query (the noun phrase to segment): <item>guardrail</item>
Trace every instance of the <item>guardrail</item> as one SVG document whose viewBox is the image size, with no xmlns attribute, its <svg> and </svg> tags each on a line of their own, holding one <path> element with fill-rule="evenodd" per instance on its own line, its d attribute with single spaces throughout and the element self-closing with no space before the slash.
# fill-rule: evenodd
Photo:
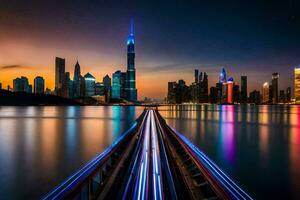
<svg viewBox="0 0 300 200">
<path fill-rule="evenodd" d="M 92 194 L 92 192 L 96 190 L 95 186 L 100 186 L 101 182 L 102 182 L 102 178 L 107 166 L 111 162 L 111 158 L 112 153 L 116 150 L 121 143 L 128 135 L 132 134 L 137 125 L 137 122 L 134 122 L 130 129 L 123 134 L 114 142 L 100 154 L 93 159 L 87 163 L 80 169 L 51 191 L 42 198 L 43 200 L 56 199 L 61 199 L 66 198 L 71 195 L 77 190 L 76 195 L 80 196 L 81 199 L 89 199 Z"/>
</svg>

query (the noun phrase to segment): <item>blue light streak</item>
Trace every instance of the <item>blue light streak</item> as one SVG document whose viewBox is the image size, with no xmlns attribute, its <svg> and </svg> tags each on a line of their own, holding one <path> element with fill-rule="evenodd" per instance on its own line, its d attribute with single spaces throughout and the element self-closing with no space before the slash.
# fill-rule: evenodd
<svg viewBox="0 0 300 200">
<path fill-rule="evenodd" d="M 72 190 L 79 182 L 83 180 L 87 177 L 94 171 L 96 167 L 100 165 L 103 161 L 114 149 L 121 141 L 131 133 L 136 126 L 138 122 L 134 122 L 134 123 L 129 130 L 128 130 L 122 135 L 106 149 L 103 152 L 87 163 L 85 165 L 72 175 L 66 179 L 61 184 L 56 187 L 42 198 L 42 200 L 51 199 L 61 199 L 63 196 L 65 194 Z"/>
<path fill-rule="evenodd" d="M 191 142 L 174 128 L 170 127 L 173 131 L 189 148 L 206 167 L 222 185 L 235 199 L 252 199 L 251 197 L 238 186 L 212 161 L 201 151 Z"/>
</svg>

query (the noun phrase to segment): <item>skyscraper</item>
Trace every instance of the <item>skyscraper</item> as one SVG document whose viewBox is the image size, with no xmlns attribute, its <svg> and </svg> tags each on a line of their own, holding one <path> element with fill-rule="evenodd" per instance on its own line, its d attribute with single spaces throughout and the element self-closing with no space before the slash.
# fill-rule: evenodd
<svg viewBox="0 0 300 200">
<path fill-rule="evenodd" d="M 272 103 L 274 104 L 278 103 L 278 84 L 279 74 L 277 73 L 273 73 L 272 76 Z"/>
<path fill-rule="evenodd" d="M 226 72 L 225 68 L 222 68 L 220 73 L 219 76 L 219 83 L 225 83 L 226 81 Z"/>
<path fill-rule="evenodd" d="M 194 78 L 195 78 L 194 82 L 197 83 L 198 83 L 199 70 L 197 69 L 195 69 L 195 71 Z"/>
<path fill-rule="evenodd" d="M 111 78 L 107 75 L 103 77 L 104 90 L 105 96 L 105 101 L 108 102 L 109 102 L 111 95 Z"/>
<path fill-rule="evenodd" d="M 112 98 L 117 99 L 121 99 L 121 71 L 119 70 L 114 73 L 113 72 L 112 79 Z"/>
<path fill-rule="evenodd" d="M 291 93 L 291 87 L 288 87 L 286 90 L 286 101 L 289 102 L 291 101 L 291 95 L 292 91 Z"/>
<path fill-rule="evenodd" d="M 131 22 L 129 34 L 127 40 L 127 70 L 126 89 L 125 87 L 126 95 L 126 99 L 130 101 L 137 101 L 137 95 L 136 82 L 135 63 L 135 43 L 134 28 L 133 19 Z"/>
<path fill-rule="evenodd" d="M 269 88 L 270 90 L 269 84 L 270 83 L 266 82 L 263 84 L 262 97 L 262 103 L 265 104 L 269 104 L 269 99 L 270 101 L 269 95 L 270 97 L 269 93 L 270 91 Z"/>
<path fill-rule="evenodd" d="M 65 59 L 57 57 L 56 56 L 55 63 L 55 93 L 58 95 L 62 95 L 61 91 L 64 77 L 65 77 Z"/>
<path fill-rule="evenodd" d="M 299 66 L 295 68 L 294 71 L 294 96 L 297 103 L 300 103 L 300 66 Z"/>
<path fill-rule="evenodd" d="M 95 95 L 95 77 L 93 76 L 89 73 L 88 73 L 84 76 L 85 82 L 85 95 L 86 97 L 90 97 Z"/>
<path fill-rule="evenodd" d="M 34 82 L 34 93 L 39 94 L 44 94 L 44 78 L 40 76 L 36 76 L 38 77 L 35 77 Z"/>
<path fill-rule="evenodd" d="M 76 98 L 80 97 L 80 80 L 81 72 L 79 63 L 77 60 L 77 62 L 74 69 L 73 85 L 73 96 Z"/>
<path fill-rule="evenodd" d="M 227 102 L 228 104 L 232 104 L 234 103 L 233 100 L 233 85 L 234 85 L 233 81 L 234 81 L 232 77 L 230 77 L 227 82 Z"/>
<path fill-rule="evenodd" d="M 241 101 L 242 103 L 246 103 L 247 101 L 248 96 L 247 89 L 247 76 L 241 76 Z"/>
</svg>

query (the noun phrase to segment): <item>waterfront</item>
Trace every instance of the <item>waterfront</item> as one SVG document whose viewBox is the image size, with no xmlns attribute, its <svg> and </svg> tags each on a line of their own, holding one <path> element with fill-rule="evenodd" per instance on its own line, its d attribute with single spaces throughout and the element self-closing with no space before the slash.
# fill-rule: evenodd
<svg viewBox="0 0 300 200">
<path fill-rule="evenodd" d="M 284 199 L 299 198 L 300 194 L 297 188 L 300 184 L 299 170 L 300 162 L 299 156 L 300 150 L 300 107 L 294 106 L 256 106 L 184 105 L 182 106 L 165 106 L 159 108 L 160 112 L 169 124 L 175 127 L 187 136 L 252 196 L 256 199 L 269 199 L 280 198 Z M 143 111 L 143 107 L 122 107 L 118 106 L 104 107 L 91 107 L 0 107 L 0 193 L 1 197 L 5 199 L 35 199 L 51 189 L 106 147 L 120 135 L 123 131 L 127 129 L 137 116 Z"/>
</svg>

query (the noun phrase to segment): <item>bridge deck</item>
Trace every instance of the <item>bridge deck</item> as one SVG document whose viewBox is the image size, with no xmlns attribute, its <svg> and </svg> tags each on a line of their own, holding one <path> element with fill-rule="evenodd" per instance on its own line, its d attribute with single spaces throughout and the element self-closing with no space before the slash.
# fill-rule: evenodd
<svg viewBox="0 0 300 200">
<path fill-rule="evenodd" d="M 135 124 L 107 149 L 46 195 L 43 199 L 252 199 L 240 188 L 203 153 L 181 134 L 174 129 L 168 126 L 157 110 L 148 107 L 137 120 Z"/>
</svg>

